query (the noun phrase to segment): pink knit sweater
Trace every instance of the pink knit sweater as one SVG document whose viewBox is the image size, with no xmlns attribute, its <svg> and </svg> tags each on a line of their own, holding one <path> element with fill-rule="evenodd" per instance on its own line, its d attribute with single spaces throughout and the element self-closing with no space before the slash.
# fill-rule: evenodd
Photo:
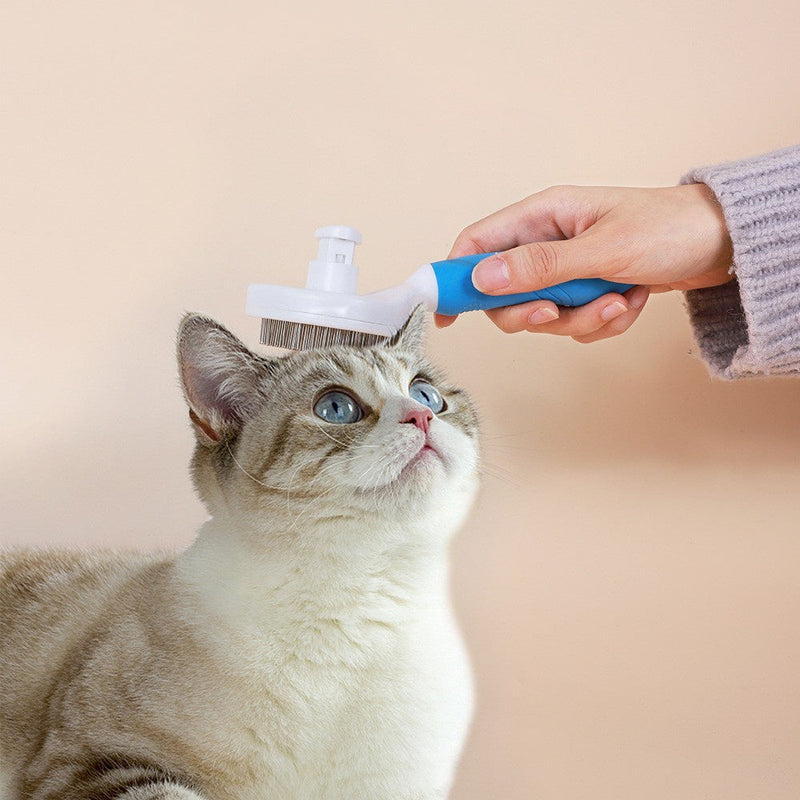
<svg viewBox="0 0 800 800">
<path fill-rule="evenodd" d="M 723 286 L 686 292 L 687 305 L 700 351 L 713 374 L 730 379 L 758 375 L 785 375 L 800 372 L 800 145 L 751 159 L 695 169 L 682 179 L 682 183 L 703 182 L 712 189 L 721 205 L 733 243 L 735 280 Z"/>
</svg>

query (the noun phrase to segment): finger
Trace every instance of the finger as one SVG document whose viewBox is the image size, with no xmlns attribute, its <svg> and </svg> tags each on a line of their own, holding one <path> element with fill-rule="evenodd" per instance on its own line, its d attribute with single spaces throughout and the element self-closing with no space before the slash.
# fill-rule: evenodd
<svg viewBox="0 0 800 800">
<path fill-rule="evenodd" d="M 456 239 L 447 258 L 455 258 L 467 255 L 508 249 L 516 246 L 522 242 L 518 233 L 525 215 L 524 201 L 520 201 L 498 211 L 470 225 L 462 231 Z"/>
<path fill-rule="evenodd" d="M 437 328 L 444 328 L 448 327 L 453 324 L 456 320 L 458 316 L 452 316 L 440 314 L 436 313 L 438 314 L 434 314 L 434 323 Z"/>
<path fill-rule="evenodd" d="M 574 192 L 570 187 L 550 187 L 502 209 L 470 225 L 460 233 L 452 247 L 448 259 L 466 255 L 510 249 L 531 241 L 563 239 L 575 235 L 574 217 L 582 215 L 585 210 L 573 196 Z"/>
<path fill-rule="evenodd" d="M 497 295 L 535 291 L 578 278 L 597 277 L 607 270 L 607 259 L 602 258 L 602 249 L 595 244 L 595 238 L 589 233 L 569 240 L 534 242 L 508 250 L 480 261 L 473 270 L 472 277 L 473 283 L 480 292 Z"/>
<path fill-rule="evenodd" d="M 486 312 L 495 324 L 503 330 L 509 332 L 524 330 L 568 336 L 583 336 L 593 333 L 615 317 L 627 311 L 629 307 L 625 297 L 614 293 L 605 295 L 586 305 L 575 308 L 558 308 L 559 316 L 549 321 L 540 322 L 530 317 L 520 319 L 521 307 L 511 306 L 492 310 Z"/>
<path fill-rule="evenodd" d="M 638 318 L 642 311 L 647 300 L 649 293 L 644 295 L 644 301 L 640 306 L 636 307 L 631 306 L 629 310 L 615 318 L 593 333 L 586 336 L 579 336 L 573 337 L 576 341 L 586 344 L 617 336 L 627 331 Z"/>
<path fill-rule="evenodd" d="M 576 337 L 587 337 L 595 333 L 614 320 L 631 311 L 635 311 L 637 316 L 647 299 L 649 293 L 646 287 L 635 287 L 624 295 L 610 293 L 586 305 L 575 308 L 559 308 L 542 301 L 495 309 L 485 312 L 499 328 L 506 332 L 516 332 L 524 330 Z M 559 316 L 547 318 L 544 314 L 536 313 L 540 309 L 554 309 Z"/>
<path fill-rule="evenodd" d="M 555 304 L 549 301 L 540 300 L 527 303 L 490 310 L 486 313 L 495 325 L 505 333 L 515 333 L 523 331 L 529 331 L 552 322 L 559 318 L 560 310 Z"/>
</svg>

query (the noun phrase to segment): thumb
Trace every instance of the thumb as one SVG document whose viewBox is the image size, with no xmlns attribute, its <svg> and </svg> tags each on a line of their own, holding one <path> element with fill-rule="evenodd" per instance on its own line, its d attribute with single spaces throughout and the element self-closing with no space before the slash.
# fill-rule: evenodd
<svg viewBox="0 0 800 800">
<path fill-rule="evenodd" d="M 535 291 L 577 278 L 596 277 L 603 265 L 582 236 L 573 239 L 537 242 L 523 245 L 487 258 L 477 264 L 472 273 L 473 284 L 480 291 L 487 294 L 506 294 Z"/>
</svg>

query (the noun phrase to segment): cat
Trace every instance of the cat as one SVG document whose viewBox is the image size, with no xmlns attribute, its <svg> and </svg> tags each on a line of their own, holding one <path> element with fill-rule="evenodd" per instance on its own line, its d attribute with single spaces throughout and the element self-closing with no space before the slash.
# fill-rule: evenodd
<svg viewBox="0 0 800 800">
<path fill-rule="evenodd" d="M 472 683 L 467 657 L 449 605 L 447 544 L 469 511 L 478 483 L 477 415 L 466 393 L 449 384 L 423 357 L 424 313 L 419 308 L 393 338 L 368 348 L 338 347 L 271 358 L 253 353 L 223 326 L 198 314 L 184 317 L 178 335 L 179 371 L 197 443 L 191 464 L 194 483 L 211 516 L 184 553 L 159 554 L 10 551 L 3 554 L 0 596 L 0 795 L 3 800 L 264 800 L 348 798 L 423 800 L 446 798 L 472 714 Z"/>
</svg>

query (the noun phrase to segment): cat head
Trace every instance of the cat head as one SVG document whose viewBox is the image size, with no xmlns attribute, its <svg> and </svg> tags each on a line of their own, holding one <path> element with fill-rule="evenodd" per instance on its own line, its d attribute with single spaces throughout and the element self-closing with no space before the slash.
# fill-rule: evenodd
<svg viewBox="0 0 800 800">
<path fill-rule="evenodd" d="M 251 351 L 223 326 L 198 314 L 185 316 L 177 338 L 180 374 L 197 440 L 193 466 L 195 485 L 213 515 L 243 515 L 252 523 L 281 512 L 311 524 L 320 519 L 398 519 L 407 522 L 426 518 L 447 529 L 455 527 L 468 510 L 477 482 L 477 427 L 475 411 L 465 393 L 449 384 L 421 353 L 426 314 L 419 308 L 391 340 L 371 347 L 334 347 L 268 359 Z"/>
</svg>

